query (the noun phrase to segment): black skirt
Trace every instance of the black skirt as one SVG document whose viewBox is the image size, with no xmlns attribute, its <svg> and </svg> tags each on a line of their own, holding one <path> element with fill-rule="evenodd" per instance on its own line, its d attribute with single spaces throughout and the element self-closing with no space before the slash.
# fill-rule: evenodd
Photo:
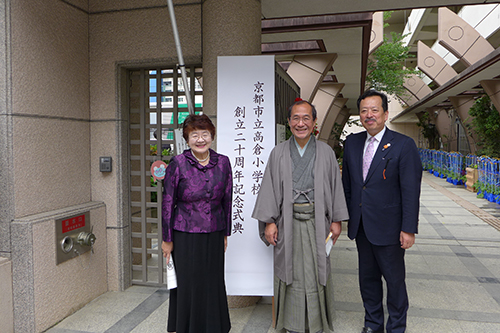
<svg viewBox="0 0 500 333">
<path fill-rule="evenodd" d="M 227 333 L 231 329 L 224 276 L 224 231 L 208 233 L 187 233 L 173 230 L 173 237 L 174 248 L 172 253 L 177 277 L 177 288 L 170 290 L 170 295 L 167 331 L 181 333 Z"/>
</svg>

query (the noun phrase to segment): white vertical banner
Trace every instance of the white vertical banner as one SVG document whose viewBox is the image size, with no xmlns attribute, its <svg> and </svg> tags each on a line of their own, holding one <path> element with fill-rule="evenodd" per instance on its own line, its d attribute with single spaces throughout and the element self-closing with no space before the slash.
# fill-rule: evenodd
<svg viewBox="0 0 500 333">
<path fill-rule="evenodd" d="M 275 61 L 274 56 L 225 56 L 218 59 L 217 151 L 229 157 L 233 173 L 232 234 L 228 239 L 228 246 L 226 254 L 226 285 L 228 295 L 267 296 L 273 295 L 273 254 L 272 247 L 266 247 L 259 237 L 257 221 L 251 216 L 267 163 L 269 154 L 275 145 L 275 77 Z"/>
</svg>

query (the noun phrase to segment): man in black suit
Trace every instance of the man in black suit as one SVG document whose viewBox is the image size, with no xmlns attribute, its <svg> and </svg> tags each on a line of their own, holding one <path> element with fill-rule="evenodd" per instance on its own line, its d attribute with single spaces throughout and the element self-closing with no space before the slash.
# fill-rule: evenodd
<svg viewBox="0 0 500 333">
<path fill-rule="evenodd" d="M 387 292 L 387 305 L 389 316 L 386 327 L 388 333 L 405 332 L 407 313 L 409 304 L 405 281 L 405 264 L 404 260 L 405 250 L 410 248 L 415 242 L 415 235 L 418 231 L 419 202 L 422 171 L 422 167 L 417 148 L 413 139 L 388 129 L 385 124 L 388 118 L 388 103 L 386 95 L 374 90 L 367 90 L 357 101 L 361 122 L 366 131 L 347 136 L 344 146 L 342 177 L 349 213 L 348 232 L 349 239 L 355 239 L 358 251 L 359 273 L 359 284 L 365 310 L 365 318 L 363 332 L 384 332 L 383 294 L 382 277 L 386 280 Z"/>
</svg>

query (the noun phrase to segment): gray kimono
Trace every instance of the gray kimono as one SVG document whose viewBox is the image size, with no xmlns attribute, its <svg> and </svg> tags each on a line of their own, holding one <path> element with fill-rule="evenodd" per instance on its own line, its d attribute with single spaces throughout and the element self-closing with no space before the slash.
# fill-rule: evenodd
<svg viewBox="0 0 500 333">
<path fill-rule="evenodd" d="M 293 266 L 292 253 L 292 230 L 293 208 L 292 162 L 290 154 L 290 145 L 292 141 L 291 139 L 276 146 L 271 153 L 266 168 L 261 187 L 258 194 L 252 216 L 259 221 L 259 230 L 261 239 L 269 246 L 264 234 L 266 223 L 277 223 L 278 237 L 277 245 L 274 249 L 274 272 L 276 276 L 287 284 L 291 284 L 293 280 L 292 271 Z M 329 233 L 331 222 L 349 220 L 339 168 L 334 152 L 325 142 L 316 141 L 316 156 L 314 170 L 314 190 L 318 275 L 319 283 L 325 287 L 330 271 L 330 259 L 326 256 L 325 245 L 325 240 Z"/>
</svg>

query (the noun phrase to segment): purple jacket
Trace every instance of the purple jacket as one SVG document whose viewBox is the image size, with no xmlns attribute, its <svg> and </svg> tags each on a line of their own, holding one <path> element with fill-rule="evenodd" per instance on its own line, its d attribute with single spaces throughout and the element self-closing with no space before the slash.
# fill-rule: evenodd
<svg viewBox="0 0 500 333">
<path fill-rule="evenodd" d="M 228 157 L 217 153 L 210 149 L 210 162 L 205 166 L 200 165 L 189 149 L 172 158 L 167 168 L 164 180 L 164 186 L 162 208 L 163 241 L 172 242 L 172 230 L 193 233 L 207 233 L 224 230 L 228 237 L 231 233 L 232 176 L 230 161 Z"/>
</svg>

